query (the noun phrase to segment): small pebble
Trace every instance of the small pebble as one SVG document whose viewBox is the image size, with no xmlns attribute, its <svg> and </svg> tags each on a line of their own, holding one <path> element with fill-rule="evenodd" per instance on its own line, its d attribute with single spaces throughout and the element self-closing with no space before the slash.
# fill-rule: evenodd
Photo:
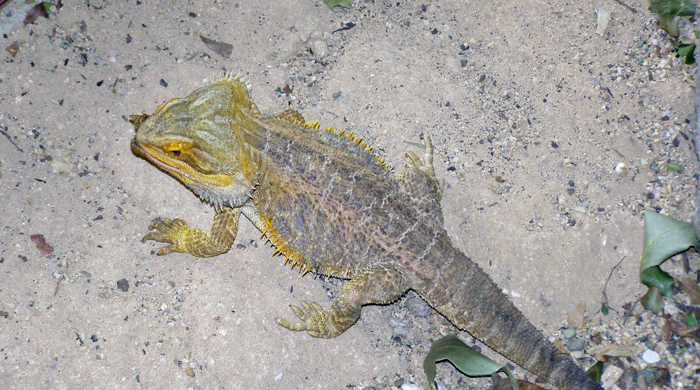
<svg viewBox="0 0 700 390">
<path fill-rule="evenodd" d="M 649 364 L 651 364 L 656 363 L 660 361 L 660 357 L 659 354 L 652 350 L 648 349 L 647 350 L 646 349 L 642 355 L 642 357 L 643 361 Z"/>
<path fill-rule="evenodd" d="M 129 284 L 127 280 L 125 279 L 121 279 L 116 282 L 116 284 L 118 289 L 124 292 L 127 292 L 129 288 Z"/>
<path fill-rule="evenodd" d="M 576 335 L 576 331 L 575 329 L 571 327 L 566 327 L 562 332 L 563 335 L 567 340 L 572 338 Z"/>
<path fill-rule="evenodd" d="M 53 173 L 60 174 L 68 174 L 72 171 L 72 167 L 71 165 L 61 161 L 56 160 L 52 160 L 50 164 L 50 167 Z"/>
<path fill-rule="evenodd" d="M 625 176 L 628 172 L 628 169 L 624 163 L 618 163 L 614 170 L 617 174 L 621 176 Z"/>
<path fill-rule="evenodd" d="M 585 347 L 586 343 L 586 340 L 582 339 L 572 339 L 567 343 L 567 347 L 569 351 L 583 351 Z"/>
</svg>

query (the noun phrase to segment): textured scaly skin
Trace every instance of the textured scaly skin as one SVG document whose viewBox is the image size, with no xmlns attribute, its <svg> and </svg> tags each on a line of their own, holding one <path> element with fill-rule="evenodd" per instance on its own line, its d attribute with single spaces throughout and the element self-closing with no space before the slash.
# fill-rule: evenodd
<svg viewBox="0 0 700 390">
<path fill-rule="evenodd" d="M 441 190 L 432 165 L 432 148 L 429 137 L 425 137 L 426 154 L 423 161 L 409 151 L 406 169 L 395 177 L 361 140 L 333 129 L 320 129 L 317 123 L 307 123 L 299 113 L 289 110 L 273 116 L 263 116 L 249 97 L 248 88 L 237 78 L 224 78 L 185 97 L 165 102 L 151 115 L 130 116 L 136 132 L 131 145 L 133 151 L 183 183 L 202 199 L 215 206 L 216 214 L 211 231 L 189 228 L 183 220 L 155 219 L 143 239 L 167 243 L 158 253 L 186 252 L 198 257 L 209 257 L 227 252 L 232 247 L 241 213 L 252 222 L 293 267 L 297 264 L 303 272 L 321 273 L 349 280 L 327 312 L 319 304 L 302 302 L 301 307 L 291 306 L 300 322 L 278 319 L 277 324 L 295 331 L 305 331 L 315 337 L 327 338 L 339 336 L 358 320 L 363 304 L 391 304 L 411 288 L 458 328 L 467 331 L 522 367 L 564 389 L 601 389 L 571 359 L 554 348 L 509 300 L 480 267 L 453 246 L 444 228 L 440 204 Z"/>
</svg>

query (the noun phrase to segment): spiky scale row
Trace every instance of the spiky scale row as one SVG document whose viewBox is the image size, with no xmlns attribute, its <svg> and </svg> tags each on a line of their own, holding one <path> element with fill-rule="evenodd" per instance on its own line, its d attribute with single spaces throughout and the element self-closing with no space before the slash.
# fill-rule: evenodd
<svg viewBox="0 0 700 390">
<path fill-rule="evenodd" d="M 265 225 L 261 235 L 261 238 L 267 237 L 265 241 L 267 243 L 269 242 L 272 246 L 276 248 L 274 255 L 284 253 L 289 260 L 290 256 L 294 261 L 295 256 L 296 257 L 301 260 L 301 255 L 292 248 L 288 247 L 285 239 L 279 232 L 271 223 L 267 217 L 263 217 Z"/>
<path fill-rule="evenodd" d="M 384 169 L 391 170 L 391 169 L 386 163 L 384 159 L 373 151 L 372 147 L 363 142 L 363 139 L 359 137 L 355 137 L 352 132 L 346 133 L 345 128 L 336 135 L 342 136 L 355 143 L 374 156 L 375 158 Z M 292 120 L 289 118 L 282 119 L 296 125 L 316 130 L 320 129 L 320 122 L 316 121 L 304 121 L 296 119 Z M 220 79 L 223 81 L 245 83 L 245 79 L 239 72 L 235 74 L 226 72 Z M 330 133 L 336 134 L 334 127 L 329 127 L 324 130 Z M 252 88 L 250 84 L 245 84 L 249 92 Z"/>
<path fill-rule="evenodd" d="M 391 170 L 382 157 L 375 153 L 371 146 L 367 145 L 362 138 L 354 136 L 352 132 L 347 133 L 345 129 L 341 130 L 340 132 L 336 133 L 334 127 L 329 127 L 324 129 L 325 131 L 345 138 L 353 142 L 362 148 L 373 156 L 376 160 L 383 168 L 387 170 Z M 293 123 L 300 126 L 316 130 L 320 129 L 320 123 L 317 121 L 308 121 L 301 123 L 303 122 Z"/>
<path fill-rule="evenodd" d="M 283 265 L 285 265 L 291 261 L 292 270 L 298 263 L 300 272 L 304 275 L 309 272 L 316 271 L 308 262 L 302 260 L 303 255 L 290 246 L 287 240 L 271 223 L 268 218 L 263 216 L 264 223 L 265 225 L 262 231 L 261 238 L 267 237 L 265 241 L 267 243 L 269 242 L 275 249 L 274 256 L 282 254 L 285 258 Z"/>
<path fill-rule="evenodd" d="M 303 276 L 307 273 L 312 272 L 325 275 L 327 277 L 344 275 L 350 273 L 349 268 L 336 268 L 327 266 L 317 269 L 307 261 L 303 260 L 303 255 L 295 249 L 289 245 L 288 240 L 275 228 L 267 217 L 263 216 L 264 226 L 262 230 L 261 239 L 267 237 L 264 243 L 268 243 L 276 249 L 272 256 L 280 255 L 284 256 L 283 266 L 291 262 L 291 269 L 298 265 Z"/>
</svg>

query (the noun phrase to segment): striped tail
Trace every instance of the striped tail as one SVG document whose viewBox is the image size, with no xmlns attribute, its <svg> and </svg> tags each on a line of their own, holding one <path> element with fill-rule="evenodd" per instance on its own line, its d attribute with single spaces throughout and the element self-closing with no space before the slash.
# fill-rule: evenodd
<svg viewBox="0 0 700 390">
<path fill-rule="evenodd" d="M 447 318 L 457 327 L 468 332 L 497 352 L 545 380 L 563 389 L 590 389 L 603 390 L 602 386 L 590 379 L 582 369 L 578 367 L 570 356 L 562 353 L 546 340 L 543 335 L 513 304 L 508 298 L 479 266 L 450 244 L 447 237 L 443 245 L 439 245 L 424 261 L 440 265 L 426 280 L 422 287 L 416 289 L 428 303 Z"/>
</svg>

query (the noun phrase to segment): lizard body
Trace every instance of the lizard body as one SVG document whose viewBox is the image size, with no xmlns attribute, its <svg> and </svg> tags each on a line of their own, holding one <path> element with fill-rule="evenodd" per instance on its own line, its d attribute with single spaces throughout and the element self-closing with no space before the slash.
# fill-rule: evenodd
<svg viewBox="0 0 700 390">
<path fill-rule="evenodd" d="M 216 213 L 211 231 L 189 228 L 183 220 L 155 219 L 143 239 L 167 243 L 158 253 L 186 252 L 198 257 L 209 257 L 227 252 L 233 244 L 241 214 L 251 221 L 286 260 L 304 272 L 320 273 L 348 280 L 328 312 L 316 303 L 290 306 L 300 321 L 276 320 L 279 325 L 295 331 L 305 331 L 315 337 L 327 338 L 339 336 L 359 320 L 362 305 L 393 303 L 411 288 L 458 328 L 466 331 L 526 369 L 564 389 L 601 389 L 571 359 L 553 347 L 510 301 L 479 266 L 453 246 L 444 228 L 440 201 L 442 193 L 432 165 L 432 147 L 429 137 L 424 137 L 426 152 L 423 161 L 409 151 L 406 168 L 395 176 L 361 139 L 308 122 L 296 111 L 288 110 L 273 116 L 262 115 L 250 98 L 247 86 L 237 77 L 227 77 L 195 91 L 186 97 L 166 101 L 151 115 L 130 116 L 136 132 L 131 145 L 133 151 L 180 181 L 202 199 L 215 207 Z"/>
</svg>

